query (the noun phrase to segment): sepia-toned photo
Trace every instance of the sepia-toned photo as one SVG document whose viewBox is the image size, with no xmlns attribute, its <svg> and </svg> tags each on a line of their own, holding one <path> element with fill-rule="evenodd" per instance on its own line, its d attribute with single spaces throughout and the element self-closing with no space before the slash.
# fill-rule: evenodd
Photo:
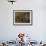
<svg viewBox="0 0 46 46">
<path fill-rule="evenodd" d="M 14 24 L 31 24 L 32 20 L 32 11 L 30 10 L 14 10 L 14 15 L 13 20 L 14 18 L 13 22 L 14 20 Z"/>
</svg>

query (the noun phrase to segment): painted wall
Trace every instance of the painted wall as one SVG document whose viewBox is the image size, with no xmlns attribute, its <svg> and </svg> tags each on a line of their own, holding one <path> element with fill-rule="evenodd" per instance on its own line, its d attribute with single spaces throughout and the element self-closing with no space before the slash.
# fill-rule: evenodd
<svg viewBox="0 0 46 46">
<path fill-rule="evenodd" d="M 16 0 L 16 1 L 13 5 L 9 2 L 6 0 L 0 0 L 0 40 L 15 40 L 15 38 L 16 38 L 18 33 L 21 32 L 25 32 L 31 35 L 31 37 L 34 41 L 35 40 L 39 41 L 44 40 L 42 41 L 46 40 L 46 1 L 44 0 Z M 25 9 L 26 11 L 26 9 L 34 11 L 33 12 L 33 22 L 32 26 L 14 26 L 13 23 L 13 10 L 19 10 L 17 9 L 21 10 Z"/>
</svg>

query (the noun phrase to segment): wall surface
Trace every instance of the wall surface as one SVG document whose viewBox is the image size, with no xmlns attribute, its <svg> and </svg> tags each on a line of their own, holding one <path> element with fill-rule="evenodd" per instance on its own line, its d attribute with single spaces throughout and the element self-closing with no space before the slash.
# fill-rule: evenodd
<svg viewBox="0 0 46 46">
<path fill-rule="evenodd" d="M 46 0 L 16 0 L 16 1 L 13 5 L 9 2 L 6 0 L 0 0 L 0 41 L 3 40 L 15 40 L 17 36 L 18 33 L 20 32 L 24 32 L 30 34 L 32 39 L 35 40 L 39 41 L 44 40 L 42 41 L 46 40 Z M 33 12 L 33 21 L 32 19 L 33 23 L 32 26 L 14 26 L 13 23 L 13 10 L 32 10 Z"/>
</svg>

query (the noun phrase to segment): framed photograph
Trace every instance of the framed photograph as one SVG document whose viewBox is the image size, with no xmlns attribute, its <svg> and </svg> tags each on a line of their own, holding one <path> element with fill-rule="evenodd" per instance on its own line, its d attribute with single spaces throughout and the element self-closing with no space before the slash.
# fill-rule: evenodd
<svg viewBox="0 0 46 46">
<path fill-rule="evenodd" d="M 13 10 L 13 24 L 16 25 L 14 24 L 21 25 L 26 25 L 24 24 L 28 25 L 31 24 L 32 26 L 32 10 Z"/>
</svg>

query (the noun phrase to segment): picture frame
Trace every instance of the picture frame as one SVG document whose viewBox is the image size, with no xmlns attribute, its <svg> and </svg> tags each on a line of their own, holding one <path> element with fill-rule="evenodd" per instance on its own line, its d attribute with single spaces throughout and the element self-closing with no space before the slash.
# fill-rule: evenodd
<svg viewBox="0 0 46 46">
<path fill-rule="evenodd" d="M 13 10 L 13 24 L 16 25 L 32 25 L 32 10 Z"/>
</svg>

